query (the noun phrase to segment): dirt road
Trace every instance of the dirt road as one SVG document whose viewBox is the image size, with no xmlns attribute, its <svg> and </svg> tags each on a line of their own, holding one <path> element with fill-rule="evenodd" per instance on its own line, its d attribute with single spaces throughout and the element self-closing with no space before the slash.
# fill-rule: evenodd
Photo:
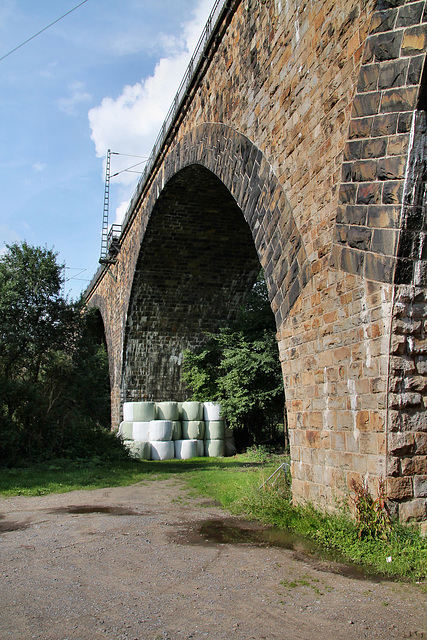
<svg viewBox="0 0 427 640">
<path fill-rule="evenodd" d="M 128 487 L 27 498 L 0 499 L 0 640 L 179 640 L 183 639 L 234 640 L 327 640 L 427 638 L 427 597 L 418 586 L 358 579 L 330 572 L 337 567 L 307 557 L 294 551 L 249 543 L 222 543 L 208 536 L 210 523 L 217 532 L 223 524 L 245 529 L 253 526 L 236 519 L 206 500 L 192 497 L 177 480 L 149 482 Z"/>
</svg>

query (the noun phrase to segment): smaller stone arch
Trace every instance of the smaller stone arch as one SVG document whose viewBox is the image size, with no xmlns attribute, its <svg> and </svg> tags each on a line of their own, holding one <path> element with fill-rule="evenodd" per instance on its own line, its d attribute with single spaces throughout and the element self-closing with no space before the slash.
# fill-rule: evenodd
<svg viewBox="0 0 427 640">
<path fill-rule="evenodd" d="M 120 379 L 120 373 L 117 368 L 117 359 L 115 355 L 115 346 L 113 337 L 113 320 L 111 316 L 111 310 L 104 296 L 96 292 L 88 301 L 88 306 L 97 310 L 99 315 L 100 325 L 102 322 L 103 339 L 107 352 L 109 364 L 109 370 L 110 388 L 113 392 L 116 387 L 117 375 Z"/>
</svg>

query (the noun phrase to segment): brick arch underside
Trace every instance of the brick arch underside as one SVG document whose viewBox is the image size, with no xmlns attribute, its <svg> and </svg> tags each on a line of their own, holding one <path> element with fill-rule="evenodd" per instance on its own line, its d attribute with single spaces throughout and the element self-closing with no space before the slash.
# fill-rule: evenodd
<svg viewBox="0 0 427 640">
<path fill-rule="evenodd" d="M 309 272 L 305 251 L 284 193 L 263 155 L 251 141 L 226 126 L 211 124 L 198 127 L 180 141 L 165 160 L 160 194 L 153 204 L 142 240 L 133 282 L 126 323 L 121 396 L 123 401 L 142 399 L 182 399 L 188 395 L 180 379 L 180 366 L 184 349 L 204 342 L 206 332 L 212 331 L 233 315 L 253 284 L 260 267 L 264 268 L 272 307 L 278 330 L 303 287 Z"/>
<path fill-rule="evenodd" d="M 182 170 L 170 181 L 158 199 L 146 230 L 136 270 L 127 324 L 123 384 L 123 395 L 126 400 L 143 398 L 157 400 L 172 399 L 185 400 L 185 389 L 180 380 L 180 365 L 184 349 L 200 344 L 205 338 L 206 332 L 213 331 L 236 310 L 244 295 L 253 284 L 260 267 L 249 228 L 236 204 L 222 183 L 211 173 L 198 165 L 192 165 Z"/>
</svg>

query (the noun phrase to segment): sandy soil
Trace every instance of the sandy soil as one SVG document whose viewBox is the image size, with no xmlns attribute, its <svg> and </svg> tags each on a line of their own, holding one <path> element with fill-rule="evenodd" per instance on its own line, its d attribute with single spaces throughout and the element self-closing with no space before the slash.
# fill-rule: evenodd
<svg viewBox="0 0 427 640">
<path fill-rule="evenodd" d="M 248 530 L 255 526 L 235 518 L 206 500 L 194 497 L 176 480 L 149 482 L 128 487 L 27 498 L 0 499 L 0 640 L 42 639 L 47 640 L 177 640 L 181 639 L 238 640 L 262 639 L 327 640 L 427 638 L 427 596 L 420 586 L 355 578 L 340 574 L 340 566 L 312 559 L 300 552 L 250 543 L 224 543 L 205 533 L 214 520 L 213 530 L 232 525 Z"/>
</svg>

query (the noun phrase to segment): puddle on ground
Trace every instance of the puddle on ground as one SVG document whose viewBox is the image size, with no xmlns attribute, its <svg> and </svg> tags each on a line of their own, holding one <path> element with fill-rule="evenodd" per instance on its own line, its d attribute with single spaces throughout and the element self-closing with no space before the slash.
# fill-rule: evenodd
<svg viewBox="0 0 427 640">
<path fill-rule="evenodd" d="M 59 513 L 67 513 L 76 515 L 93 514 L 102 514 L 120 516 L 135 516 L 146 515 L 146 513 L 137 512 L 129 508 L 116 506 L 79 505 L 68 505 L 70 506 L 55 508 L 48 511 L 52 514 Z"/>
<path fill-rule="evenodd" d="M 0 522 L 0 534 L 17 531 L 26 530 L 31 524 L 27 522 L 17 522 L 4 520 Z"/>
<path fill-rule="evenodd" d="M 294 551 L 294 557 L 299 560 L 307 562 L 319 569 L 324 571 L 358 579 L 368 579 L 377 583 L 385 578 L 376 574 L 370 574 L 365 568 L 345 562 L 340 554 L 324 550 L 313 541 L 304 538 L 288 531 L 243 521 L 213 519 L 204 521 L 198 524 L 188 523 L 180 526 L 180 531 L 170 535 L 171 539 L 179 544 L 202 545 L 208 546 L 220 544 L 250 544 L 255 546 L 276 547 Z"/>
</svg>

